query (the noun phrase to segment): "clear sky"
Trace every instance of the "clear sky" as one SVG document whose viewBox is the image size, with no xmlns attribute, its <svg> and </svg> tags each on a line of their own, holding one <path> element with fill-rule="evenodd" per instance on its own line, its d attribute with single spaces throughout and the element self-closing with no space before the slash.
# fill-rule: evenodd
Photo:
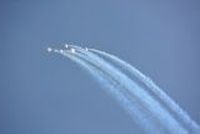
<svg viewBox="0 0 200 134">
<path fill-rule="evenodd" d="M 69 134 L 131 134 L 140 132 L 126 112 L 108 95 L 102 89 L 94 79 L 78 66 L 64 57 L 47 53 L 47 47 L 53 47 L 62 48 L 65 43 L 74 43 L 78 45 L 97 48 L 114 54 L 129 62 L 155 81 L 158 85 L 186 110 L 193 119 L 200 123 L 200 59 L 200 2 L 197 0 L 169 0 L 167 1 L 157 0 L 56 0 L 0 0 L 0 94 L 0 134 L 7 134 Z"/>
</svg>

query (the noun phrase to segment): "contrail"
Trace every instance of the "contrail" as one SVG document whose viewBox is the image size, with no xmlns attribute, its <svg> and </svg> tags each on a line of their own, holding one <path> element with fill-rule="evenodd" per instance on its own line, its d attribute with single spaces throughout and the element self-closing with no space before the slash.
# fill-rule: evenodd
<svg viewBox="0 0 200 134">
<path fill-rule="evenodd" d="M 133 107 L 133 105 L 129 98 L 125 93 L 121 93 L 120 90 L 116 90 L 119 88 L 121 88 L 119 84 L 117 83 L 111 78 L 107 75 L 103 73 L 105 72 L 103 71 L 97 67 L 94 66 L 87 61 L 83 60 L 82 58 L 75 55 L 68 51 L 58 50 L 57 49 L 53 52 L 59 53 L 67 57 L 73 61 L 77 63 L 83 67 L 91 74 L 97 78 L 97 79 L 101 84 L 101 85 L 106 87 L 106 89 L 108 88 L 109 90 L 106 90 L 109 94 L 117 100 L 120 104 L 122 106 L 129 112 L 134 120 L 137 121 L 136 124 L 140 125 L 140 126 L 145 123 L 147 123 L 148 124 L 147 120 L 144 116 L 140 116 L 143 114 L 139 114 L 142 112 L 136 107 L 140 107 L 141 106 L 137 106 L 137 102 Z M 152 130 L 150 126 L 153 124 L 149 124 L 150 125 L 143 125 L 143 130 L 145 127 L 145 131 L 153 133 L 154 131 L 155 133 L 155 129 Z M 134 111 L 134 115 L 133 113 Z"/>
<path fill-rule="evenodd" d="M 126 92 L 131 92 L 128 94 L 133 96 L 131 97 L 138 98 L 137 100 L 141 102 L 141 105 L 145 105 L 145 107 L 148 111 L 152 111 L 153 114 L 154 112 L 154 118 L 158 118 L 160 124 L 161 123 L 166 124 L 166 122 L 170 123 L 172 125 L 176 125 L 178 124 L 174 121 L 173 120 L 168 113 L 165 113 L 165 112 L 158 103 L 154 100 L 153 100 L 151 96 L 147 95 L 145 91 L 135 83 L 129 79 L 123 74 L 121 74 L 118 70 L 114 68 L 110 65 L 107 65 L 110 63 L 107 63 L 102 59 L 95 55 L 88 52 L 87 53 L 88 57 L 90 57 L 89 61 L 93 61 L 95 63 L 97 60 L 98 62 L 97 64 L 102 68 L 108 72 L 110 76 L 112 76 L 120 82 L 117 82 L 122 84 L 125 83 L 124 87 L 125 85 L 126 86 L 128 91 Z M 78 51 L 80 51 L 85 54 L 83 49 L 79 49 L 77 48 Z M 176 129 L 175 127 L 176 131 L 178 131 L 177 128 Z M 146 99 L 141 99 L 141 98 L 145 98 Z M 170 126 L 169 129 L 172 129 Z M 160 116 L 157 115 L 161 115 L 162 116 Z M 165 122 L 162 121 L 165 120 Z M 124 88 L 122 89 L 125 90 Z M 152 113 L 151 116 L 153 115 Z M 121 82 L 122 81 L 124 82 Z"/>
<path fill-rule="evenodd" d="M 123 67 L 127 68 L 123 61 L 104 52 L 89 49 L 83 49 L 80 47 L 70 45 L 72 46 L 67 46 L 67 50 L 53 50 L 65 56 L 66 56 L 80 65 L 93 75 L 100 83 L 109 89 L 108 91 L 127 111 L 132 117 L 134 122 L 138 124 L 142 128 L 143 128 L 146 133 L 170 133 L 179 134 L 192 133 L 196 133 L 200 132 L 198 127 L 195 123 L 196 127 L 191 127 L 188 123 L 195 124 L 184 111 L 179 108 L 174 108 L 172 104 L 177 105 L 168 97 L 169 100 L 165 99 L 167 95 L 160 91 L 158 92 L 166 96 L 156 97 L 160 95 L 152 89 L 148 89 L 155 94 L 153 95 L 147 91 L 147 88 L 152 88 L 147 81 L 142 81 L 143 83 L 147 82 L 147 87 L 145 87 L 122 72 L 121 68 L 115 66 L 104 58 L 104 59 L 98 55 L 102 55 L 115 62 L 116 62 Z M 182 118 L 179 118 L 179 114 L 181 116 L 187 117 L 187 122 L 182 123 Z M 144 76 L 139 74 L 141 73 L 136 73 L 138 76 Z M 127 69 L 131 72 L 134 70 Z M 52 51 L 52 49 L 48 49 L 48 51 Z M 139 81 L 140 79 L 142 77 L 138 77 Z M 169 106 L 167 101 L 169 101 Z M 187 125 L 182 125 L 185 123 Z M 172 109 L 171 111 L 168 109 Z"/>
<path fill-rule="evenodd" d="M 147 89 L 145 90 L 149 92 L 152 94 L 158 99 L 159 99 L 159 102 L 163 104 L 172 115 L 181 123 L 183 127 L 187 127 L 190 131 L 194 133 L 193 131 L 198 130 L 199 130 L 199 126 L 196 123 L 196 122 L 191 119 L 186 112 L 182 110 L 178 104 L 177 104 L 164 92 L 150 79 L 143 74 L 137 69 L 132 66 L 128 63 L 122 60 L 115 56 L 100 50 L 94 49 L 89 49 L 90 51 L 95 53 L 105 58 L 110 60 L 126 71 L 127 71 L 127 74 L 134 79 L 139 80 L 140 84 L 144 84 L 145 86 L 143 87 Z"/>
</svg>

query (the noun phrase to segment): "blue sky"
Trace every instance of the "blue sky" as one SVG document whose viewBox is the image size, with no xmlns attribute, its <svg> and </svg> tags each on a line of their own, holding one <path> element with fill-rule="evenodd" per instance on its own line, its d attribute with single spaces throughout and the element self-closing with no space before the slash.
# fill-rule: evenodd
<svg viewBox="0 0 200 134">
<path fill-rule="evenodd" d="M 135 125 L 128 115 L 113 99 L 109 97 L 95 81 L 77 65 L 61 56 L 53 55 L 46 52 L 46 48 L 50 46 L 60 48 L 64 46 L 64 43 L 74 43 L 78 45 L 92 47 L 107 51 L 118 56 L 127 61 L 139 69 L 153 80 L 189 113 L 194 120 L 200 123 L 200 108 L 198 103 L 200 100 L 199 82 L 200 78 L 200 64 L 199 60 L 200 54 L 200 37 L 200 5 L 199 1 L 193 0 L 159 1 L 123 0 L 60 0 L 54 1 L 46 0 L 42 1 L 36 0 L 10 0 L 6 1 L 2 0 L 0 3 L 0 57 L 1 64 L 0 89 L 0 133 L 7 134 L 23 134 L 32 133 L 51 134 L 58 133 L 115 134 L 141 132 Z"/>
</svg>

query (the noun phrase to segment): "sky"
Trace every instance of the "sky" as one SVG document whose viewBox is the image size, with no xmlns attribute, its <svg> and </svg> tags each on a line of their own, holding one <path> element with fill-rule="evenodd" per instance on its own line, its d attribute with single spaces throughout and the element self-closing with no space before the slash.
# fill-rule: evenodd
<svg viewBox="0 0 200 134">
<path fill-rule="evenodd" d="M 1 0 L 0 3 L 0 90 L 0 133 L 5 134 L 55 134 L 59 133 L 82 134 L 123 134 L 141 133 L 140 129 L 136 127 L 129 115 L 111 98 L 93 78 L 76 64 L 61 56 L 47 53 L 47 47 L 59 48 L 63 48 L 65 43 L 68 43 L 100 49 L 113 54 L 125 60 L 137 68 L 152 79 L 156 83 L 184 109 L 196 122 L 200 123 L 200 69 L 200 44 L 200 2 L 197 0 L 170 0 L 166 1 L 158 0 L 79 0 Z"/>
</svg>

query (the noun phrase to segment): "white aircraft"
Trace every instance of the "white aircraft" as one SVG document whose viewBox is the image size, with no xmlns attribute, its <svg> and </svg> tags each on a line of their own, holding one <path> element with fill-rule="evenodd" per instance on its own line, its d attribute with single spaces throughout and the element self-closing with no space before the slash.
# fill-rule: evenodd
<svg viewBox="0 0 200 134">
<path fill-rule="evenodd" d="M 53 51 L 52 50 L 52 48 L 48 47 L 47 50 L 49 52 Z"/>
<path fill-rule="evenodd" d="M 65 44 L 65 48 L 69 48 L 69 45 L 67 44 Z"/>
<path fill-rule="evenodd" d="M 75 49 L 73 48 L 71 48 L 71 52 L 74 53 L 75 53 Z"/>
<path fill-rule="evenodd" d="M 60 52 L 61 53 L 63 53 L 65 51 L 61 49 Z"/>
</svg>

